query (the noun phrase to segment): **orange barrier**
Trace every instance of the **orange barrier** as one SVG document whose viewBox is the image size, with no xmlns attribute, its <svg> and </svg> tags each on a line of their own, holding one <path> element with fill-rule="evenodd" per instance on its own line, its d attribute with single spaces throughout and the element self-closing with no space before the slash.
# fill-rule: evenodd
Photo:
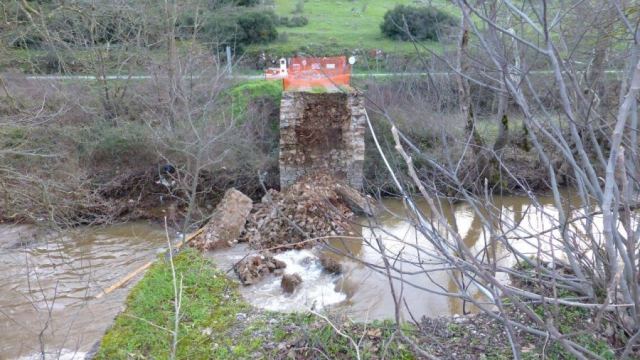
<svg viewBox="0 0 640 360">
<path fill-rule="evenodd" d="M 323 88 L 328 89 L 344 85 L 348 86 L 350 84 L 351 66 L 344 55 L 340 57 L 330 57 L 316 58 L 298 57 L 290 59 L 287 69 L 287 76 L 283 79 L 284 85 L 284 90 L 307 90 L 315 88 Z"/>
</svg>

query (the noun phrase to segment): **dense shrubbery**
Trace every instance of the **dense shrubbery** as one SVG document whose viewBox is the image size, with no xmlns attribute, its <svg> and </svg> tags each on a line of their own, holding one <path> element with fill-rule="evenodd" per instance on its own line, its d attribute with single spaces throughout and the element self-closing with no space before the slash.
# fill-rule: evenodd
<svg viewBox="0 0 640 360">
<path fill-rule="evenodd" d="M 277 31 L 275 27 L 274 16 L 261 12 L 251 12 L 241 15 L 238 19 L 238 24 L 245 34 L 245 43 L 264 43 L 272 41 L 277 38 Z"/>
<path fill-rule="evenodd" d="M 260 4 L 261 0 L 208 0 L 205 7 L 209 10 L 216 10 L 227 7 L 252 7 Z"/>
<path fill-rule="evenodd" d="M 45 25 L 38 23 L 20 26 L 6 33 L 5 38 L 10 45 L 17 48 L 41 48 L 62 43 L 72 46 L 81 47 L 105 44 L 117 44 L 135 40 L 141 44 L 148 44 L 157 42 L 158 38 L 162 36 L 160 20 L 153 21 L 151 17 L 145 19 L 141 13 L 142 9 L 122 8 L 104 6 L 97 10 L 87 7 L 80 11 L 73 11 L 64 9 L 57 11 L 52 11 L 46 19 Z"/>
<path fill-rule="evenodd" d="M 406 41 L 412 38 L 416 40 L 429 40 L 438 41 L 442 32 L 456 23 L 455 18 L 445 12 L 434 7 L 418 7 L 399 5 L 385 14 L 381 29 L 382 33 L 389 37 Z"/>
<path fill-rule="evenodd" d="M 8 38 L 7 41 L 10 47 L 25 49 L 30 48 L 38 48 L 42 45 L 44 41 L 44 37 L 36 29 L 30 28 L 26 28 L 7 35 Z"/>
<path fill-rule="evenodd" d="M 252 11 L 233 14 L 218 15 L 211 17 L 204 23 L 202 35 L 205 42 L 209 42 L 218 47 L 230 45 L 235 48 L 254 43 L 266 43 L 277 39 L 278 33 L 276 29 L 277 17 L 273 12 L 261 12 Z"/>
<path fill-rule="evenodd" d="M 247 7 L 251 6 L 255 6 L 259 4 L 260 4 L 260 0 L 238 0 L 234 3 L 238 6 L 247 6 Z"/>
<path fill-rule="evenodd" d="M 106 5 L 94 9 L 80 2 L 77 6 L 83 11 L 73 11 L 65 9 L 54 11 L 50 9 L 44 25 L 38 22 L 32 24 L 25 18 L 19 26 L 15 26 L 0 33 L 0 39 L 15 48 L 33 49 L 50 48 L 59 46 L 76 48 L 107 44 L 123 44 L 133 42 L 139 45 L 157 44 L 166 34 L 165 24 L 161 13 L 150 16 L 146 13 L 161 10 L 142 7 L 127 7 L 112 5 Z M 249 7 L 259 4 L 261 0 L 221 0 L 211 4 L 207 8 L 196 11 L 189 9 L 179 10 L 175 24 L 177 38 L 190 38 L 197 31 L 202 40 L 222 45 L 231 44 L 238 46 L 254 43 L 263 43 L 277 39 L 278 18 L 272 11 L 257 11 Z M 293 17 L 292 24 L 299 24 L 307 20 Z M 16 12 L 14 17 L 24 13 Z"/>
</svg>

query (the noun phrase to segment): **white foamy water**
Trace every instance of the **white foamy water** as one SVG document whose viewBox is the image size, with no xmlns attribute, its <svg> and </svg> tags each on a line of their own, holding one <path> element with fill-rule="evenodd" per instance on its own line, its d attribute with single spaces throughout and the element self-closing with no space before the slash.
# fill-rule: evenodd
<svg viewBox="0 0 640 360">
<path fill-rule="evenodd" d="M 302 311 L 310 309 L 319 310 L 327 306 L 340 303 L 347 299 L 347 295 L 336 290 L 336 283 L 341 277 L 324 272 L 318 257 L 311 250 L 289 250 L 274 257 L 286 263 L 285 274 L 292 274 L 297 273 L 302 278 L 302 282 L 293 294 L 284 294 L 281 288 L 281 276 L 270 276 L 260 283 L 253 286 L 251 290 L 253 295 L 246 298 L 255 306 L 274 311 Z"/>
<path fill-rule="evenodd" d="M 85 359 L 87 354 L 86 352 L 82 352 L 66 349 L 62 349 L 61 351 L 53 353 L 46 353 L 45 358 L 49 359 L 49 358 L 53 359 L 64 360 L 81 360 Z M 32 354 L 33 355 L 18 358 L 17 360 L 38 360 L 42 359 L 42 353 Z"/>
</svg>

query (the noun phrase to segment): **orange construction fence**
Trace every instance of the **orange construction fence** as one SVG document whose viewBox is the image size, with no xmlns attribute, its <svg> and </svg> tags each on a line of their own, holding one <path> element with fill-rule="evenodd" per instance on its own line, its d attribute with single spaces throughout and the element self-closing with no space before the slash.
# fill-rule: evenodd
<svg viewBox="0 0 640 360">
<path fill-rule="evenodd" d="M 350 85 L 351 66 L 344 55 L 339 57 L 329 57 L 317 58 L 299 57 L 291 58 L 287 67 L 287 76 L 283 79 L 284 85 L 284 90 L 304 90 L 321 87 L 326 88 L 331 88 L 343 85 Z"/>
</svg>

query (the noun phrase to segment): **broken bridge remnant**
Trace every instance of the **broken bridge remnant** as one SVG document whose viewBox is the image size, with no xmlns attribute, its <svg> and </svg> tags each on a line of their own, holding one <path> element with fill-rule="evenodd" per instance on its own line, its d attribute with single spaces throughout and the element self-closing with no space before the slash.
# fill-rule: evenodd
<svg viewBox="0 0 640 360">
<path fill-rule="evenodd" d="M 362 189 L 363 179 L 365 116 L 364 100 L 359 92 L 349 89 L 340 91 L 313 92 L 295 91 L 285 91 L 282 96 L 280 112 L 280 184 L 282 189 L 289 187 L 301 177 L 320 173 L 330 175 L 356 189 Z"/>
</svg>

